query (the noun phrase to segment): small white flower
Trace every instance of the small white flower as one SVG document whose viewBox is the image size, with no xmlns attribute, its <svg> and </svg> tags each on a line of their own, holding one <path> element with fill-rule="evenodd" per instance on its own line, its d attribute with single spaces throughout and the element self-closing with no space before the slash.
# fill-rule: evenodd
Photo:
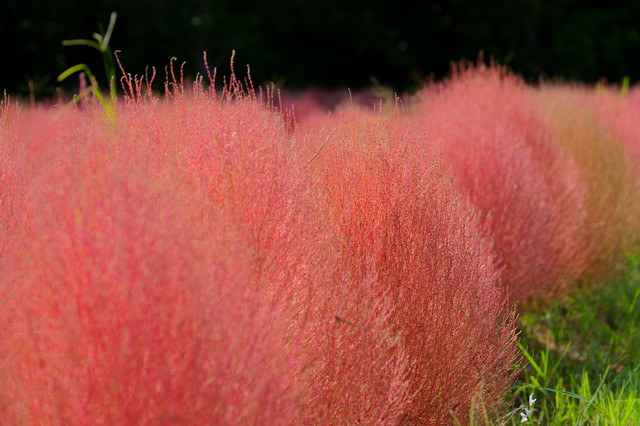
<svg viewBox="0 0 640 426">
<path fill-rule="evenodd" d="M 521 406 L 521 410 L 523 410 L 519 413 L 521 416 L 521 423 L 523 423 L 528 422 L 530 418 L 533 413 L 533 406 L 537 399 L 533 398 L 533 394 L 531 394 L 528 399 L 529 404 L 529 407 L 524 406 Z"/>
</svg>

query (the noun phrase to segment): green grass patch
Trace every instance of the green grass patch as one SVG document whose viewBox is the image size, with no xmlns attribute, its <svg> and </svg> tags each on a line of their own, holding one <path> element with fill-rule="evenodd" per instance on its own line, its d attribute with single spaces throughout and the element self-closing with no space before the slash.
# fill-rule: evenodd
<svg viewBox="0 0 640 426">
<path fill-rule="evenodd" d="M 526 365 L 514 390 L 513 410 L 503 419 L 506 424 L 528 424 L 571 425 L 588 424 L 619 425 L 640 424 L 640 256 L 630 255 L 628 264 L 621 279 L 614 285 L 596 284 L 583 284 L 570 296 L 547 307 L 535 309 L 520 317 L 521 333 L 520 348 L 526 361 Z"/>
</svg>

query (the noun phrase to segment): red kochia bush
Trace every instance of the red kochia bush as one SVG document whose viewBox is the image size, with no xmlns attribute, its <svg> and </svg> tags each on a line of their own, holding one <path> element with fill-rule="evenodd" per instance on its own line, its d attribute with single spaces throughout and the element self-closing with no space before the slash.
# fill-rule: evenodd
<svg viewBox="0 0 640 426">
<path fill-rule="evenodd" d="M 206 188 L 210 203 L 238 230 L 236 237 L 252 248 L 256 261 L 251 265 L 252 278 L 266 295 L 264 304 L 284 305 L 282 317 L 286 323 L 286 331 L 280 336 L 285 352 L 293 356 L 296 364 L 291 373 L 295 375 L 300 406 L 296 423 L 333 424 L 360 422 L 367 424 L 397 423 L 409 400 L 407 384 L 408 362 L 397 333 L 388 318 L 392 306 L 386 298 L 376 296 L 372 288 L 375 277 L 370 275 L 353 277 L 337 272 L 337 245 L 331 222 L 324 218 L 317 192 L 313 190 L 306 165 L 298 163 L 291 148 L 294 142 L 287 133 L 281 116 L 246 96 L 229 103 L 222 103 L 211 97 L 198 94 L 194 99 L 178 98 L 167 108 L 153 110 L 147 134 L 157 146 L 172 146 L 172 141 L 181 141 L 169 152 L 176 152 L 189 184 Z M 358 315 L 358 327 L 345 321 L 356 321 L 351 315 Z"/>
<path fill-rule="evenodd" d="M 187 192 L 170 168 L 149 169 L 144 159 L 156 153 L 142 141 L 117 139 L 114 127 L 89 114 L 73 114 L 73 128 L 65 112 L 59 117 L 47 110 L 38 120 L 24 123 L 25 132 L 13 134 L 10 144 L 30 146 L 20 170 L 25 183 L 19 208 L 24 220 L 11 236 L 8 267 L 0 274 L 0 296 L 3 301 L 0 354 L 0 424 L 209 424 L 213 421 L 238 424 L 293 423 L 296 406 L 291 360 L 281 349 L 281 312 L 263 304 L 262 291 L 252 279 L 253 252 L 234 239 L 234 228 L 208 207 L 205 194 L 192 186 Z"/>
<path fill-rule="evenodd" d="M 16 227 L 17 216 L 16 205 L 19 192 L 19 185 L 17 179 L 18 163 L 21 151 L 14 143 L 17 139 L 16 135 L 19 131 L 18 108 L 9 104 L 9 100 L 6 99 L 0 103 L 0 277 L 4 269 L 2 264 L 7 251 L 10 235 Z"/>
<path fill-rule="evenodd" d="M 514 359 L 514 319 L 505 306 L 489 242 L 479 235 L 478 224 L 470 207 L 437 165 L 437 158 L 422 135 L 408 128 L 399 116 L 383 118 L 362 110 L 351 109 L 335 115 L 322 132 L 298 133 L 296 141 L 315 176 L 317 188 L 325 194 L 327 214 L 337 229 L 340 240 L 340 261 L 336 272 L 349 278 L 344 285 L 352 285 L 371 275 L 374 279 L 370 297 L 390 299 L 393 308 L 389 315 L 389 322 L 394 325 L 411 362 L 409 387 L 412 401 L 400 420 L 410 423 L 444 424 L 453 421 L 451 413 L 464 422 L 471 410 L 473 397 L 480 397 L 489 409 L 497 407 L 501 394 L 510 384 Z M 355 311 L 343 310 L 340 316 L 343 327 L 367 329 L 368 323 Z"/>
<path fill-rule="evenodd" d="M 458 182 L 469 194 L 480 215 L 486 231 L 494 240 L 504 266 L 503 278 L 513 297 L 518 300 L 546 299 L 566 292 L 569 286 L 585 269 L 585 258 L 580 242 L 585 216 L 583 205 L 585 191 L 577 167 L 567 151 L 553 140 L 542 119 L 538 117 L 533 95 L 521 81 L 497 68 L 478 68 L 460 70 L 441 86 L 426 87 L 417 106 L 417 119 L 431 140 L 440 144 Z"/>
</svg>

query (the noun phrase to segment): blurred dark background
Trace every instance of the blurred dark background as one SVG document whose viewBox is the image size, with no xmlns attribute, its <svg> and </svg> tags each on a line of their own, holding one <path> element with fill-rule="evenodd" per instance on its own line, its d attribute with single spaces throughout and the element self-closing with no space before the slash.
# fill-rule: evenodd
<svg viewBox="0 0 640 426">
<path fill-rule="evenodd" d="M 628 76 L 633 84 L 640 78 L 640 1 L 564 0 L 494 0 L 390 1 L 352 0 L 339 2 L 311 0 L 170 0 L 59 0 L 55 2 L 40 0 L 1 0 L 0 5 L 0 88 L 16 94 L 33 92 L 39 99 L 52 95 L 58 85 L 56 75 L 75 63 L 86 62 L 102 83 L 105 79 L 100 53 L 85 46 L 62 47 L 62 39 L 89 38 L 101 25 L 107 26 L 111 11 L 117 11 L 118 15 L 110 46 L 119 50 L 127 72 L 140 74 L 150 64 L 163 71 L 172 56 L 187 63 L 185 70 L 189 76 L 203 70 L 202 51 L 207 50 L 210 65 L 227 75 L 232 48 L 236 50 L 235 64 L 239 75 L 243 75 L 249 62 L 254 83 L 270 81 L 281 87 L 293 89 L 311 86 L 359 88 L 379 83 L 400 92 L 415 89 L 427 78 L 447 76 L 451 63 L 463 58 L 476 59 L 480 50 L 533 82 L 541 77 L 590 82 L 602 80 L 615 83 Z M 78 80 L 73 77 L 67 84 L 70 89 Z"/>
</svg>

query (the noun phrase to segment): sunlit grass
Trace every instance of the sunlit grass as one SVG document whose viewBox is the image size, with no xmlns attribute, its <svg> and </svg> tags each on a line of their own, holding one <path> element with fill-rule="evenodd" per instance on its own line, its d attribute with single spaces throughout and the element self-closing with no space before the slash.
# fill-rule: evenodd
<svg viewBox="0 0 640 426">
<path fill-rule="evenodd" d="M 615 286 L 585 284 L 571 296 L 547 308 L 535 310 L 522 316 L 520 322 L 522 331 L 520 348 L 528 362 L 515 388 L 513 410 L 505 419 L 506 424 L 518 424 L 524 421 L 525 408 L 531 410 L 531 415 L 527 417 L 526 423 L 555 425 L 584 424 L 628 425 L 640 423 L 640 258 L 630 254 L 626 272 Z M 532 396 L 536 401 L 530 406 L 529 401 Z"/>
</svg>

